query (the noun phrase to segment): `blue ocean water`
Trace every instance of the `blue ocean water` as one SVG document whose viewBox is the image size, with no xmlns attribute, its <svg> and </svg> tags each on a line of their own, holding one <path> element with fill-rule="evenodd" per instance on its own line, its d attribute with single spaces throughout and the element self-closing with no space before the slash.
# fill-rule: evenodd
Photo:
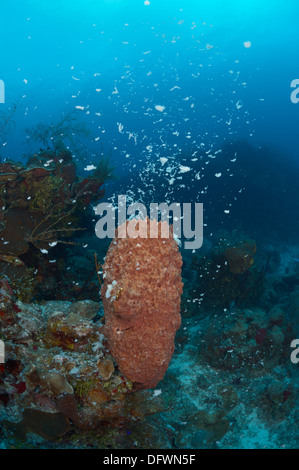
<svg viewBox="0 0 299 470">
<path fill-rule="evenodd" d="M 204 204 L 203 248 L 193 251 L 182 248 L 184 292 L 182 302 L 182 329 L 177 334 L 175 354 L 160 389 L 171 397 L 177 380 L 181 389 L 179 406 L 169 413 L 162 411 L 145 420 L 140 429 L 122 430 L 126 436 L 115 442 L 111 436 L 112 446 L 132 446 L 137 432 L 144 437 L 139 447 L 196 448 L 216 447 L 227 448 L 298 448 L 297 418 L 298 366 L 291 361 L 291 341 L 298 337 L 299 294 L 298 193 L 298 155 L 299 83 L 298 4 L 296 0 L 283 1 L 196 0 L 84 0 L 0 0 L 0 79 L 5 86 L 4 103 L 0 103 L 0 162 L 21 162 L 25 167 L 29 157 L 49 150 L 48 146 L 33 138 L 29 130 L 41 123 L 46 126 L 54 125 L 70 113 L 91 133 L 88 137 L 73 133 L 74 145 L 62 135 L 61 142 L 72 154 L 78 177 L 88 179 L 102 158 L 109 158 L 115 178 L 105 180 L 103 200 L 117 204 L 118 195 L 126 195 L 128 203 L 140 202 L 148 206 L 152 202 Z M 90 272 L 94 250 L 103 258 L 110 243 L 98 241 L 94 232 L 96 217 L 86 211 L 85 216 L 89 231 L 83 239 L 85 249 L 68 246 L 66 254 L 55 250 L 50 262 L 62 257 L 65 267 L 48 279 L 39 267 L 34 249 L 46 250 L 43 244 L 20 256 L 27 268 L 39 270 L 38 281 L 42 286 L 28 302 L 98 300 L 98 294 L 84 293 L 94 272 Z M 225 266 L 233 262 L 224 249 L 234 247 L 234 254 L 243 265 L 217 277 L 225 255 Z M 63 270 L 75 273 L 72 282 L 81 287 L 77 294 L 70 287 Z M 10 279 L 7 263 L 11 264 L 0 252 L 1 272 Z M 256 354 L 263 370 L 255 373 L 258 366 L 245 361 Z M 10 395 L 4 379 L 0 384 L 0 396 Z M 9 447 L 13 438 L 3 430 L 3 445 Z M 87 446 L 100 448 L 104 441 L 87 440 Z M 2 420 L 8 413 L 9 402 L 3 398 Z M 238 353 L 227 363 L 229 346 Z M 48 447 L 45 442 L 33 439 L 30 445 Z M 19 257 L 18 253 L 3 251 L 4 256 Z M 254 379 L 247 399 L 246 390 L 253 375 Z M 150 434 L 149 429 L 156 429 L 160 440 Z M 220 370 L 219 387 L 213 371 Z M 7 215 L 8 207 L 3 205 L 2 213 Z M 73 446 L 60 441 L 57 446 Z M 236 375 L 229 381 L 230 370 Z"/>
</svg>

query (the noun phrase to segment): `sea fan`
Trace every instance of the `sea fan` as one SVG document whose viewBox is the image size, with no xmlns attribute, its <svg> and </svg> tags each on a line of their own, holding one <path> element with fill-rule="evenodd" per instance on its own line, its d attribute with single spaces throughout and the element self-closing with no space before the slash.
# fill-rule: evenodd
<svg viewBox="0 0 299 470">
<path fill-rule="evenodd" d="M 0 146 L 1 146 L 5 143 L 7 135 L 11 131 L 15 128 L 15 122 L 13 118 L 19 106 L 19 101 L 17 101 L 13 103 L 11 107 L 7 113 L 1 112 L 0 113 Z"/>
</svg>

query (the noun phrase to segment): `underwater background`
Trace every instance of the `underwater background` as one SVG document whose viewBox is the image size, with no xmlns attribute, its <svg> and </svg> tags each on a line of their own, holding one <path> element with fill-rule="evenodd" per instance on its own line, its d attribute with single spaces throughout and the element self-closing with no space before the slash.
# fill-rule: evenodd
<svg viewBox="0 0 299 470">
<path fill-rule="evenodd" d="M 293 341 L 299 337 L 299 256 L 298 130 L 299 106 L 295 88 L 299 86 L 298 60 L 299 5 L 297 1 L 189 0 L 72 0 L 0 0 L 0 8 L 0 294 L 0 339 L 5 345 L 5 360 L 0 366 L 0 448 L 196 449 L 217 448 L 298 448 L 298 363 L 291 359 Z M 181 242 L 183 292 L 181 298 L 181 325 L 175 335 L 175 350 L 163 380 L 151 389 L 139 389 L 123 374 L 105 342 L 100 285 L 104 282 L 102 267 L 111 239 L 99 239 L 94 232 L 99 218 L 94 209 L 101 201 L 117 205 L 118 195 L 126 195 L 128 203 L 204 203 L 203 247 L 188 251 Z M 153 281 L 149 286 L 153 297 L 160 287 Z M 125 294 L 120 289 L 115 295 L 116 301 Z"/>
</svg>

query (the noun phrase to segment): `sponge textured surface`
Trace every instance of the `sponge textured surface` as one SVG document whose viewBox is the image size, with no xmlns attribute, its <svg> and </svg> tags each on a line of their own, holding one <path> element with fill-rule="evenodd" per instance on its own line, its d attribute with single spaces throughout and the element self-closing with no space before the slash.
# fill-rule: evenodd
<svg viewBox="0 0 299 470">
<path fill-rule="evenodd" d="M 175 334 L 181 323 L 180 310 L 180 302 L 183 286 L 181 278 L 181 271 L 182 261 L 177 244 L 173 238 L 171 230 L 168 238 L 161 238 L 161 223 L 154 222 L 158 230 L 158 238 L 150 238 L 149 219 L 138 222 L 136 229 L 142 229 L 147 238 L 118 238 L 118 233 L 124 233 L 124 226 L 120 226 L 108 250 L 103 268 L 104 282 L 101 291 L 104 306 L 105 318 L 104 333 L 108 341 L 110 352 L 115 359 L 121 372 L 134 383 L 136 387 L 145 389 L 155 387 L 165 374 L 174 351 L 174 340 Z M 167 222 L 162 222 L 163 228 L 168 227 Z"/>
</svg>

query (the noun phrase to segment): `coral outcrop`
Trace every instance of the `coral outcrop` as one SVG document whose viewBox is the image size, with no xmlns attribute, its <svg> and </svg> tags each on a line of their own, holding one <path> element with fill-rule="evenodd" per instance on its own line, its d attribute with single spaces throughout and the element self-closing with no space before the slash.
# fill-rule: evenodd
<svg viewBox="0 0 299 470">
<path fill-rule="evenodd" d="M 79 177 L 76 172 L 76 166 L 70 151 L 63 150 L 59 151 L 44 151 L 30 157 L 26 165 L 10 161 L 0 163 L 0 271 L 8 277 L 15 292 L 20 300 L 28 302 L 37 295 L 36 285 L 42 293 L 41 297 L 45 298 L 46 292 L 57 290 L 57 282 L 63 269 L 65 254 L 63 247 L 67 244 L 74 244 L 74 237 L 80 233 L 83 227 L 85 212 L 91 202 L 97 201 L 103 196 L 104 192 L 101 188 L 104 182 L 96 175 L 84 179 Z M 53 255 L 51 263 L 48 254 L 50 250 Z"/>
<path fill-rule="evenodd" d="M 102 287 L 101 292 L 104 306 L 105 318 L 104 334 L 107 338 L 110 351 L 116 361 L 121 372 L 134 383 L 135 387 L 147 389 L 155 386 L 163 377 L 173 354 L 175 333 L 181 324 L 180 311 L 180 301 L 183 285 L 181 279 L 181 272 L 182 260 L 176 243 L 170 230 L 169 238 L 162 238 L 161 231 L 163 223 L 151 222 L 158 225 L 159 234 L 158 238 L 150 238 L 149 219 L 137 222 L 139 233 L 144 230 L 144 238 L 139 237 L 133 238 L 119 238 L 119 233 L 124 230 L 124 225 L 119 228 L 115 238 L 112 242 L 108 251 L 103 268 L 105 282 Z"/>
<path fill-rule="evenodd" d="M 247 271 L 253 265 L 254 261 L 254 257 L 256 250 L 256 246 L 253 241 L 249 240 L 249 241 L 242 242 L 236 246 L 232 246 L 226 249 L 225 254 L 225 258 L 226 258 L 231 272 L 237 274 L 243 273 Z"/>
<path fill-rule="evenodd" d="M 202 255 L 201 253 L 194 255 L 193 259 L 192 268 L 195 272 L 196 279 L 186 292 L 187 296 L 195 299 L 195 305 L 199 305 L 203 310 L 210 311 L 211 309 L 216 311 L 223 306 L 227 308 L 233 303 L 240 307 L 246 307 L 255 303 L 259 295 L 261 295 L 264 285 L 265 267 L 256 265 L 255 266 L 256 242 L 248 238 L 238 238 L 236 235 L 224 233 L 221 237 L 209 251 Z"/>
<path fill-rule="evenodd" d="M 267 315 L 264 310 L 257 308 L 229 311 L 224 315 L 217 317 L 211 323 L 203 340 L 201 347 L 201 354 L 213 367 L 231 370 L 241 369 L 245 375 L 245 373 L 255 376 L 264 374 L 287 360 L 289 356 L 289 346 L 294 333 L 293 332 L 292 326 L 284 312 L 275 306 Z"/>
<path fill-rule="evenodd" d="M 102 332 L 102 322 L 94 320 L 100 307 L 100 302 L 86 301 L 73 303 L 56 301 L 28 304 L 17 301 L 6 277 L 0 281 L 0 337 L 5 343 L 5 363 L 0 365 L 0 431 L 22 441 L 29 439 L 31 434 L 36 435 L 48 441 L 64 436 L 68 432 L 76 434 L 76 429 L 86 432 L 101 430 L 106 435 L 113 429 L 120 429 L 122 426 L 142 420 L 146 414 L 151 414 L 161 410 L 160 400 L 153 400 L 150 392 L 140 391 L 132 392 L 132 382 L 115 369 L 113 361 L 106 354 L 107 347 Z"/>
</svg>

